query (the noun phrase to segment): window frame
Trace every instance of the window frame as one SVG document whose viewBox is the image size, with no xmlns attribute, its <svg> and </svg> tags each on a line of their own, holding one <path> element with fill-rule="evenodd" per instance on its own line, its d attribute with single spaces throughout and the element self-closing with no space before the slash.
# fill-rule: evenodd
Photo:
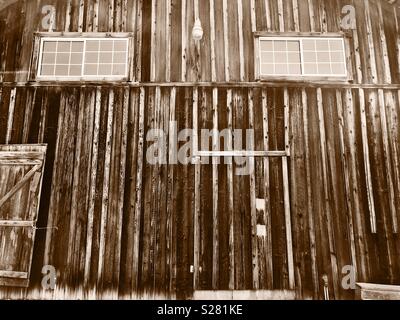
<svg viewBox="0 0 400 320">
<path fill-rule="evenodd" d="M 349 55 L 347 34 L 341 32 L 339 33 L 317 33 L 277 32 L 266 32 L 262 31 L 254 33 L 254 55 L 255 79 L 258 81 L 296 81 L 305 82 L 309 81 L 338 82 L 350 82 L 352 79 L 352 70 L 351 61 Z M 261 73 L 261 48 L 260 44 L 261 40 L 282 40 L 286 41 L 291 40 L 300 40 L 300 51 L 302 71 L 303 73 L 304 61 L 303 56 L 302 39 L 324 39 L 328 40 L 334 38 L 342 40 L 345 66 L 345 73 L 342 75 L 310 75 L 306 74 L 296 75 L 265 75 Z"/>
<path fill-rule="evenodd" d="M 55 81 L 60 82 L 130 82 L 132 77 L 133 51 L 134 44 L 133 33 L 120 32 L 112 33 L 90 33 L 68 32 L 43 32 L 35 34 L 35 48 L 32 61 L 31 73 L 31 78 L 30 80 L 42 82 L 51 82 Z M 127 47 L 126 68 L 124 76 L 116 75 L 118 76 L 109 75 L 105 76 L 97 75 L 95 76 L 83 75 L 83 70 L 85 62 L 85 53 L 86 41 L 91 40 L 105 40 L 109 41 L 118 40 L 127 40 Z M 82 63 L 82 76 L 55 76 L 41 75 L 40 71 L 42 59 L 43 45 L 46 40 L 51 41 L 84 41 L 84 45 Z"/>
</svg>

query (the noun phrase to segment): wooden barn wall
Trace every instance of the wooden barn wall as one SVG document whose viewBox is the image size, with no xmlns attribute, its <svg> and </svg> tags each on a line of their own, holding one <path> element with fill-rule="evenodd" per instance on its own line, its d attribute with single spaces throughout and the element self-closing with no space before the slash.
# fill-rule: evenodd
<svg viewBox="0 0 400 320">
<path fill-rule="evenodd" d="M 144 137 L 150 128 L 167 127 L 168 120 L 177 120 L 180 129 L 192 127 L 194 87 L 155 86 L 134 87 L 116 86 L 25 86 L 32 53 L 32 32 L 41 31 L 42 5 L 54 4 L 57 10 L 55 31 L 132 31 L 135 36 L 135 81 L 150 82 L 241 82 L 254 80 L 252 31 L 340 31 L 340 9 L 349 3 L 356 7 L 357 29 L 350 32 L 351 68 L 355 84 L 399 84 L 399 22 L 397 9 L 382 1 L 332 0 L 211 0 L 207 1 L 179 0 L 152 1 L 21 0 L 0 12 L 0 144 L 49 143 L 38 226 L 37 234 L 34 255 L 31 286 L 28 290 L 0 289 L 0 297 L 122 297 L 189 297 L 192 289 L 193 276 L 189 271 L 193 261 L 193 214 L 196 204 L 193 166 L 174 165 L 150 166 L 143 161 L 148 147 Z M 281 112 L 285 100 L 289 102 L 291 151 L 289 176 L 294 249 L 296 289 L 300 297 L 323 298 L 322 276 L 327 275 L 331 297 L 346 298 L 352 294 L 341 289 L 342 266 L 355 265 L 359 281 L 400 284 L 400 270 L 398 228 L 400 197 L 399 141 L 400 91 L 381 88 L 305 88 L 300 85 L 234 89 L 214 85 L 218 93 L 219 126 L 228 124 L 226 104 L 234 96 L 234 106 L 248 112 L 249 93 L 254 96 L 254 108 L 258 111 L 266 100 L 271 119 L 268 130 L 274 134 L 267 145 L 272 149 L 278 146 L 282 135 L 276 127 L 282 124 Z M 229 262 L 225 249 L 229 246 L 228 214 L 233 210 L 234 221 L 247 224 L 250 196 L 271 198 L 272 244 L 272 265 L 262 265 L 257 287 L 263 289 L 288 289 L 288 264 L 286 256 L 281 172 L 275 159 L 268 162 L 271 173 L 268 179 L 260 172 L 266 164 L 256 163 L 255 191 L 250 190 L 250 177 L 235 178 L 231 194 L 226 191 L 230 182 L 228 168 L 220 166 L 215 180 L 212 166 L 201 166 L 201 195 L 217 191 L 218 207 L 221 212 L 219 261 L 218 270 L 212 270 L 213 262 L 207 253 L 213 245 L 209 228 L 201 229 L 203 244 L 200 258 L 205 270 L 200 279 L 202 288 L 228 289 L 230 285 Z M 235 232 L 236 253 L 234 287 L 252 289 L 250 250 L 252 237 L 242 229 Z M 41 291 L 41 269 L 44 264 L 53 264 L 59 273 L 56 291 Z M 205 33 L 204 38 L 198 50 L 191 38 L 196 2 Z M 199 117 L 202 124 L 209 126 L 211 89 L 200 87 L 197 93 L 205 102 Z M 214 200 L 206 197 L 200 205 L 201 219 L 208 221 Z M 250 118 L 239 113 L 234 116 L 235 123 L 248 127 Z M 256 130 L 261 130 L 263 118 L 255 117 Z M 263 189 L 264 179 L 270 180 L 270 189 Z M 213 283 L 212 271 L 219 275 L 217 283 Z"/>
<path fill-rule="evenodd" d="M 122 31 L 133 32 L 135 39 L 134 81 L 170 82 L 201 81 L 205 82 L 254 81 L 254 41 L 253 32 L 259 31 L 288 32 L 336 32 L 345 31 L 350 71 L 354 83 L 399 83 L 400 77 L 399 51 L 400 47 L 399 34 L 400 21 L 398 7 L 381 0 L 196 0 L 129 1 L 125 0 L 20 0 L 0 12 L 0 79 L 9 82 L 27 80 L 31 60 L 33 32 L 44 31 L 42 21 L 45 15 L 41 12 L 44 5 L 54 5 L 56 12 L 54 31 L 87 32 L 115 32 Z M 342 9 L 347 5 L 352 5 L 355 9 L 355 29 L 341 30 Z M 205 37 L 197 47 L 191 36 L 194 20 L 197 16 L 201 19 Z"/>
<path fill-rule="evenodd" d="M 199 122 L 209 129 L 211 88 L 143 87 L 89 87 L 0 88 L 0 143 L 49 143 L 38 224 L 39 228 L 35 247 L 31 287 L 27 290 L 1 289 L 1 296 L 51 297 L 52 291 L 40 291 L 41 269 L 44 264 L 54 265 L 58 271 L 57 297 L 144 297 L 175 297 L 190 296 L 194 279 L 189 266 L 193 264 L 193 213 L 195 209 L 194 165 L 149 165 L 144 159 L 150 145 L 145 138 L 150 128 L 167 128 L 169 120 L 177 120 L 179 129 L 192 127 L 193 91 L 200 97 Z M 398 285 L 400 270 L 398 230 L 400 183 L 398 160 L 400 136 L 398 122 L 400 108 L 398 91 L 353 89 L 264 88 L 218 89 L 219 128 L 224 128 L 227 120 L 226 107 L 231 96 L 234 100 L 234 127 L 249 128 L 248 101 L 249 93 L 254 99 L 254 114 L 262 113 L 261 106 L 266 104 L 270 121 L 268 147 L 272 150 L 283 148 L 282 110 L 285 99 L 289 102 L 291 151 L 290 166 L 291 217 L 293 228 L 296 291 L 308 297 L 323 298 L 321 277 L 327 274 L 332 298 L 350 298 L 352 293 L 341 289 L 342 267 L 349 265 L 356 266 L 357 280 Z M 272 226 L 272 271 L 265 266 L 261 266 L 258 287 L 262 289 L 286 289 L 288 284 L 281 171 L 276 158 L 269 161 L 269 189 L 264 189 L 265 179 L 262 163 L 256 165 L 256 186 L 254 196 L 250 189 L 250 176 L 234 176 L 234 206 L 229 205 L 230 194 L 227 190 L 230 177 L 226 166 L 219 165 L 217 179 L 213 178 L 212 165 L 202 165 L 201 170 L 201 193 L 202 245 L 200 263 L 204 269 L 200 285 L 205 288 L 227 289 L 229 285 L 229 223 L 234 223 L 234 243 L 237 253 L 235 264 L 235 288 L 252 289 L 251 231 L 245 227 L 250 215 L 251 196 L 269 199 Z M 213 191 L 216 186 L 218 192 L 219 251 L 218 282 L 212 283 L 212 255 L 208 254 L 213 246 L 210 219 L 213 209 Z M 255 122 L 257 141 L 262 141 L 262 117 Z M 372 227 L 375 220 L 377 228 L 374 234 Z M 229 222 L 230 211 L 235 218 Z"/>
</svg>

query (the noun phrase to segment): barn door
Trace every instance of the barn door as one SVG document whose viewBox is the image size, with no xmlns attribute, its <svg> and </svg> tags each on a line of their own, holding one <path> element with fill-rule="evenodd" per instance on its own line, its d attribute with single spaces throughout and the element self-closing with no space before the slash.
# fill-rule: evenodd
<svg viewBox="0 0 400 320">
<path fill-rule="evenodd" d="M 27 287 L 29 283 L 29 279 L 31 266 L 37 219 L 40 197 L 40 193 L 47 146 L 43 145 L 11 145 L 9 146 L 0 146 L 0 286 L 10 286 Z"/>
<path fill-rule="evenodd" d="M 289 140 L 289 110 L 287 102 L 266 90 L 246 88 L 247 89 L 194 89 L 193 121 L 196 133 L 194 144 L 199 147 L 195 151 L 194 257 L 194 290 L 218 291 L 225 290 L 255 290 L 294 289 L 294 274 L 288 172 L 288 159 L 290 155 Z M 204 140 L 206 130 L 212 131 L 210 142 Z"/>
</svg>

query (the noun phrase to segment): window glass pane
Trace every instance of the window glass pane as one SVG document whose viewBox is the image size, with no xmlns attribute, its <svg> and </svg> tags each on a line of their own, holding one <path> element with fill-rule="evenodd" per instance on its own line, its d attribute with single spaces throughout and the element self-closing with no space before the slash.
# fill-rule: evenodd
<svg viewBox="0 0 400 320">
<path fill-rule="evenodd" d="M 43 51 L 46 52 L 56 52 L 57 42 L 53 41 L 45 41 L 43 45 Z"/>
<path fill-rule="evenodd" d="M 71 42 L 69 41 L 60 41 L 58 42 L 57 43 L 57 52 L 60 53 L 60 52 L 69 53 L 71 49 Z"/>
<path fill-rule="evenodd" d="M 124 63 L 126 62 L 126 58 L 127 56 L 125 52 L 118 52 L 114 53 L 114 63 Z"/>
<path fill-rule="evenodd" d="M 113 56 L 112 52 L 100 52 L 99 59 L 99 63 L 112 63 L 113 61 Z"/>
<path fill-rule="evenodd" d="M 69 72 L 69 76 L 81 76 L 81 67 L 82 69 L 81 65 L 71 65 L 70 68 Z"/>
<path fill-rule="evenodd" d="M 98 63 L 99 57 L 99 56 L 98 52 L 87 52 L 85 56 L 85 63 Z"/>
<path fill-rule="evenodd" d="M 113 76 L 120 78 L 126 75 L 128 51 L 128 39 L 113 39 L 109 38 L 105 39 L 88 39 L 82 38 L 76 39 L 59 39 L 55 38 L 54 40 L 43 39 L 43 43 L 39 69 L 40 76 L 55 77 L 77 77 L 81 78 L 85 76 L 104 78 L 104 77 Z"/>
<path fill-rule="evenodd" d="M 84 73 L 85 75 L 96 76 L 97 74 L 97 69 L 98 65 L 96 64 L 85 64 Z"/>
<path fill-rule="evenodd" d="M 273 63 L 274 61 L 274 56 L 273 52 L 262 52 L 261 55 L 262 62 L 269 63 Z"/>
<path fill-rule="evenodd" d="M 330 65 L 329 63 L 319 63 L 318 66 L 318 74 L 325 75 L 327 75 L 331 74 L 331 70 Z"/>
<path fill-rule="evenodd" d="M 113 41 L 108 41 L 102 40 L 104 41 L 100 41 L 100 51 L 113 51 Z"/>
<path fill-rule="evenodd" d="M 269 74 L 274 74 L 275 70 L 274 72 L 274 65 L 272 64 L 262 64 L 261 67 L 261 73 L 266 75 Z"/>
<path fill-rule="evenodd" d="M 112 71 L 112 64 L 101 64 L 99 65 L 99 69 L 98 71 L 99 75 L 110 75 Z"/>
<path fill-rule="evenodd" d="M 304 66 L 304 73 L 310 75 L 317 75 L 318 73 L 318 71 L 317 64 L 313 63 L 305 63 Z"/>
<path fill-rule="evenodd" d="M 41 63 L 42 65 L 40 74 L 43 76 L 50 76 L 65 77 L 73 75 L 74 76 L 79 76 L 82 64 L 82 55 L 84 42 L 80 40 L 72 41 L 44 41 L 43 46 L 43 50 Z M 72 64 L 77 67 L 71 68 Z"/>
<path fill-rule="evenodd" d="M 74 52 L 82 53 L 83 52 L 84 42 L 81 41 L 77 42 L 79 41 L 74 41 L 73 43 L 72 41 L 71 51 Z"/>
<path fill-rule="evenodd" d="M 262 40 L 260 46 L 261 51 L 273 51 L 273 41 Z"/>
<path fill-rule="evenodd" d="M 301 62 L 300 53 L 298 52 L 289 52 L 288 55 L 288 63 L 293 63 L 300 64 Z"/>
<path fill-rule="evenodd" d="M 124 64 L 114 64 L 113 67 L 113 75 L 117 75 L 124 76 L 125 74 L 125 69 L 126 65 Z"/>
<path fill-rule="evenodd" d="M 302 39 L 303 48 L 304 70 L 304 75 L 323 76 L 335 76 L 337 75 L 344 76 L 346 72 L 345 64 L 346 65 L 343 43 L 343 39 Z"/>
<path fill-rule="evenodd" d="M 42 65 L 41 72 L 42 75 L 48 76 L 52 76 L 54 75 L 54 71 L 55 67 L 54 65 Z"/>
<path fill-rule="evenodd" d="M 90 40 L 86 41 L 86 51 L 96 51 L 96 53 L 99 49 L 99 41 L 97 40 Z"/>
<path fill-rule="evenodd" d="M 81 53 L 72 53 L 71 56 L 70 64 L 77 64 L 81 65 L 82 63 L 82 58 L 83 54 Z"/>
<path fill-rule="evenodd" d="M 56 63 L 59 64 L 69 64 L 70 54 L 71 53 L 57 53 L 56 59 Z"/>
<path fill-rule="evenodd" d="M 114 51 L 119 51 L 126 52 L 127 50 L 127 42 L 122 40 L 123 41 L 119 40 L 115 40 L 114 43 Z"/>
<path fill-rule="evenodd" d="M 53 64 L 55 63 L 56 53 L 43 53 L 42 62 L 42 64 Z"/>
<path fill-rule="evenodd" d="M 67 76 L 69 73 L 69 66 L 67 65 L 56 65 L 55 72 L 55 76 Z"/>
<path fill-rule="evenodd" d="M 301 64 L 289 64 L 289 74 L 292 75 L 301 75 Z"/>
</svg>

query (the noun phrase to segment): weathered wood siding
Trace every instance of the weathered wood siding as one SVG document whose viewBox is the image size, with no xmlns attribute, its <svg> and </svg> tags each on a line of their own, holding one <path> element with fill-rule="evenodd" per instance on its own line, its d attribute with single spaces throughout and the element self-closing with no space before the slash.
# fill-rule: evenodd
<svg viewBox="0 0 400 320">
<path fill-rule="evenodd" d="M 142 1 L 38 1 L 20 0 L 0 13 L 0 144 L 47 143 L 48 147 L 38 226 L 51 229 L 37 231 L 30 288 L 26 290 L 0 289 L 0 297 L 175 297 L 189 297 L 193 288 L 193 275 L 189 272 L 194 260 L 194 214 L 200 196 L 200 289 L 272 289 L 289 288 L 285 225 L 282 163 L 280 159 L 256 160 L 255 176 L 231 178 L 234 167 L 202 165 L 200 189 L 195 183 L 195 166 L 174 165 L 152 166 L 146 163 L 146 134 L 150 128 L 167 128 L 169 120 L 177 120 L 180 129 L 193 127 L 192 119 L 195 101 L 199 107 L 199 127 L 212 127 L 213 109 L 218 111 L 217 125 L 222 130 L 232 121 L 233 127 L 250 128 L 254 119 L 258 148 L 284 149 L 284 104 L 289 105 L 291 154 L 289 161 L 289 176 L 296 290 L 300 297 L 323 298 L 322 276 L 327 275 L 331 298 L 349 298 L 354 293 L 341 289 L 342 268 L 347 265 L 356 266 L 358 281 L 391 284 L 400 283 L 400 245 L 397 226 L 400 215 L 399 120 L 400 110 L 398 16 L 395 7 L 381 1 L 263 0 L 221 0 L 199 1 L 199 12 L 205 33 L 197 61 L 195 44 L 191 38 L 195 0 Z M 76 84 L 72 85 L 25 83 L 32 53 L 32 32 L 41 30 L 41 6 L 53 3 L 57 9 L 55 31 L 133 31 L 136 36 L 135 81 L 147 82 L 139 85 Z M 357 14 L 357 28 L 349 39 L 354 83 L 364 85 L 272 84 L 246 83 L 254 80 L 252 31 L 339 31 L 341 7 L 354 4 Z M 269 239 L 254 239 L 252 208 L 257 198 L 268 199 L 268 222 L 259 213 L 257 223 L 271 223 Z M 59 273 L 56 291 L 42 291 L 41 286 L 41 267 L 46 264 L 54 265 Z M 254 242 L 259 250 L 257 283 L 254 282 Z M 218 248 L 214 239 L 213 214 L 218 216 Z M 194 86 L 168 82 L 216 82 Z M 217 266 L 213 258 L 214 251 L 219 257 Z M 237 88 L 221 83 L 236 82 Z M 217 105 L 212 102 L 214 93 L 218 96 Z M 233 281 L 231 265 L 232 256 L 234 264 Z M 229 252 L 232 242 L 235 254 Z"/>
<path fill-rule="evenodd" d="M 42 21 L 45 15 L 41 13 L 43 5 L 54 5 L 56 9 L 54 31 L 89 32 L 116 32 L 121 31 L 134 32 L 136 41 L 135 54 L 135 81 L 177 82 L 182 81 L 254 81 L 254 41 L 253 32 L 259 31 L 300 32 L 335 32 L 346 31 L 348 38 L 347 43 L 350 62 L 349 67 L 355 83 L 398 83 L 400 79 L 399 50 L 398 32 L 399 28 L 398 8 L 380 0 L 336 0 L 332 1 L 316 0 L 210 0 L 203 1 L 187 0 L 139 1 L 117 0 L 74 0 L 68 1 L 46 0 L 21 0 L 0 12 L 1 55 L 0 76 L 4 81 L 26 81 L 32 52 L 33 31 L 44 31 Z M 341 30 L 341 20 L 346 16 L 341 10 L 347 5 L 352 5 L 356 9 L 355 23 L 357 28 L 353 30 Z M 196 2 L 204 31 L 204 37 L 198 49 L 191 35 L 193 26 Z"/>
</svg>

